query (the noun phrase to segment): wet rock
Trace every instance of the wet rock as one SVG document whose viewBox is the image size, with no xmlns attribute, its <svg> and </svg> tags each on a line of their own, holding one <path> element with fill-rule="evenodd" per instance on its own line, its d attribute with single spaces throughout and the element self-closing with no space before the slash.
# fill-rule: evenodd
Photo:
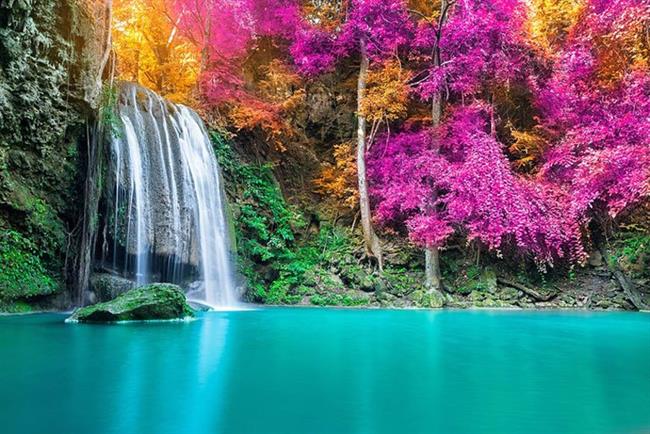
<svg viewBox="0 0 650 434">
<path fill-rule="evenodd" d="M 470 293 L 469 298 L 472 302 L 480 302 L 484 300 L 485 299 L 485 295 L 481 291 L 475 290 L 474 290 Z"/>
<path fill-rule="evenodd" d="M 128 291 L 111 301 L 77 309 L 67 321 L 72 322 L 104 322 L 179 319 L 194 315 L 194 311 L 187 303 L 185 296 L 180 287 L 170 284 L 151 284 Z"/>
<path fill-rule="evenodd" d="M 518 290 L 514 288 L 507 287 L 503 287 L 499 292 L 499 298 L 504 301 L 508 301 L 513 302 L 517 300 L 521 297 L 522 293 Z"/>
<path fill-rule="evenodd" d="M 118 276 L 106 273 L 100 273 L 91 275 L 90 282 L 91 289 L 97 299 L 93 300 L 88 300 L 92 303 L 97 302 L 104 302 L 112 300 L 118 296 L 134 288 L 135 286 L 135 282 Z"/>
<path fill-rule="evenodd" d="M 589 265 L 593 267 L 600 267 L 604 265 L 602 254 L 599 251 L 595 250 L 590 253 L 588 260 Z"/>
</svg>

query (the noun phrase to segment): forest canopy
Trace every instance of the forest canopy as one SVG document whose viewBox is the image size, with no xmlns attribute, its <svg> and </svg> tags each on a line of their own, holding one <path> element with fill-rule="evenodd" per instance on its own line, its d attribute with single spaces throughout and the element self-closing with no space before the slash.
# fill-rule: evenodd
<svg viewBox="0 0 650 434">
<path fill-rule="evenodd" d="M 426 250 L 428 284 L 440 287 L 439 253 L 452 239 L 479 245 L 494 253 L 533 260 L 541 270 L 560 264 L 567 266 L 583 264 L 595 246 L 594 231 L 606 233 L 618 217 L 627 215 L 650 196 L 650 3 L 644 0 L 430 0 L 302 0 L 134 0 L 114 0 L 113 33 L 117 78 L 139 82 L 172 99 L 200 109 L 215 125 L 262 137 L 278 154 L 299 147 L 328 148 L 328 155 L 312 188 L 341 212 L 360 213 L 367 255 L 383 265 L 381 242 L 376 232 L 406 234 L 412 243 Z M 357 99 L 334 109 L 355 117 L 356 126 L 343 134 L 314 136 L 314 125 L 302 115 L 318 82 L 331 84 Z"/>
</svg>

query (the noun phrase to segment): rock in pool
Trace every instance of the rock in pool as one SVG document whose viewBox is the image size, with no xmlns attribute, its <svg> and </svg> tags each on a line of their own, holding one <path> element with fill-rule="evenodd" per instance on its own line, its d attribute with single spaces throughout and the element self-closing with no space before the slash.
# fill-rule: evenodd
<svg viewBox="0 0 650 434">
<path fill-rule="evenodd" d="M 187 303 L 185 295 L 177 285 L 157 283 L 135 288 L 120 295 L 111 301 L 97 304 L 77 309 L 67 321 L 74 322 L 103 322 L 126 321 L 158 320 L 179 319 L 194 316 L 194 311 Z"/>
</svg>

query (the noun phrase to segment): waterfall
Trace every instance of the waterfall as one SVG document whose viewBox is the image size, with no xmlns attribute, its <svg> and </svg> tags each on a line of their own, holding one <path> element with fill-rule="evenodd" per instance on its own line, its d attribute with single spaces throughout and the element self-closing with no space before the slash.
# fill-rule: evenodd
<svg viewBox="0 0 650 434">
<path fill-rule="evenodd" d="M 140 284 L 161 281 L 176 283 L 191 289 L 188 296 L 215 307 L 231 307 L 237 304 L 230 254 L 225 195 L 220 172 L 207 131 L 198 115 L 187 107 L 171 103 L 151 91 L 133 84 L 120 84 L 118 111 L 121 128 L 112 138 L 108 182 L 106 193 L 109 211 L 106 217 L 106 226 L 112 237 L 112 253 L 109 268 L 134 279 Z"/>
</svg>

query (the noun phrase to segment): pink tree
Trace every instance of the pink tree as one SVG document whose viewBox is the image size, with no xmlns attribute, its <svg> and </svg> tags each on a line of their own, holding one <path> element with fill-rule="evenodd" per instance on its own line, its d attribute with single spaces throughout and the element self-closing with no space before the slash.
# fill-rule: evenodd
<svg viewBox="0 0 650 434">
<path fill-rule="evenodd" d="M 598 228 L 592 233 L 592 239 L 608 261 L 606 249 L 599 234 L 609 232 L 610 222 L 650 197 L 650 52 L 648 48 L 648 24 L 650 20 L 650 4 L 645 0 L 590 0 L 557 56 L 550 79 L 541 81 L 535 91 L 542 116 L 541 123 L 554 137 L 543 157 L 539 178 L 541 182 L 550 183 L 563 191 L 565 212 L 589 233 L 588 229 Z M 614 264 L 609 264 L 633 304 L 638 308 L 647 308 L 634 289 L 634 285 Z"/>
<path fill-rule="evenodd" d="M 555 60 L 555 68 L 549 80 L 541 81 L 536 93 L 542 115 L 541 124 L 553 133 L 554 140 L 549 143 L 540 173 L 540 180 L 555 185 L 564 192 L 566 212 L 592 236 L 595 246 L 601 250 L 606 261 L 610 258 L 599 234 L 607 234 L 613 221 L 650 197 L 650 82 L 648 40 L 648 24 L 650 20 L 650 3 L 644 0 L 621 0 L 613 1 L 591 0 L 587 4 L 584 12 Z M 609 264 L 633 304 L 638 308 L 647 308 L 634 289 L 632 282 L 613 264 Z"/>
<path fill-rule="evenodd" d="M 647 48 L 643 49 L 650 20 L 650 3 L 642 0 L 621 0 L 610 2 L 592 0 L 588 4 L 582 19 L 577 25 L 556 61 L 556 66 L 550 79 L 537 88 L 537 100 L 543 114 L 542 122 L 557 138 L 545 155 L 541 176 L 561 186 L 568 192 L 568 207 L 583 224 L 591 218 L 609 215 L 612 219 L 650 194 L 650 74 L 648 70 L 650 55 Z"/>
<path fill-rule="evenodd" d="M 450 104 L 462 104 L 480 99 L 489 102 L 490 130 L 492 135 L 496 137 L 496 125 L 493 89 L 499 86 L 508 86 L 510 82 L 522 78 L 525 70 L 528 50 L 520 37 L 524 16 L 524 3 L 519 0 L 493 0 L 488 2 L 476 0 L 442 0 L 438 22 L 420 21 L 414 44 L 414 52 L 418 60 L 416 68 L 421 70 L 417 90 L 421 98 L 431 102 L 434 143 L 438 140 L 435 134 L 443 122 L 443 98 Z M 434 291 L 441 288 L 439 257 L 440 243 L 421 243 L 425 249 L 427 287 Z M 419 224 L 419 232 L 425 231 L 425 225 Z M 443 233 L 448 232 L 445 225 L 439 230 Z M 431 224 L 436 221 L 428 219 Z"/>
<path fill-rule="evenodd" d="M 357 171 L 361 219 L 367 255 L 376 257 L 380 270 L 384 268 L 381 244 L 373 228 L 366 170 L 366 154 L 368 147 L 366 118 L 362 114 L 361 108 L 365 97 L 368 69 L 371 61 L 378 61 L 398 55 L 398 50 L 407 44 L 411 30 L 411 25 L 404 0 L 352 0 L 346 21 L 333 33 L 329 33 L 304 21 L 297 33 L 291 49 L 297 68 L 305 75 L 312 76 L 326 71 L 334 67 L 337 59 L 355 55 L 359 55 L 360 63 L 358 76 L 357 97 L 358 110 L 357 117 Z"/>
<path fill-rule="evenodd" d="M 468 240 L 477 240 L 490 249 L 498 252 L 509 247 L 534 259 L 541 268 L 563 258 L 581 260 L 583 256 L 580 227 L 573 220 L 565 218 L 561 191 L 555 191 L 553 184 L 545 184 L 521 177 L 512 170 L 499 142 L 489 132 L 490 106 L 478 103 L 454 108 L 438 131 L 435 140 L 430 131 L 404 132 L 384 142 L 380 141 L 369 159 L 373 184 L 373 193 L 378 200 L 377 215 L 382 223 L 406 227 L 412 241 L 423 246 L 442 247 L 450 236 L 456 231 L 466 236 Z"/>
</svg>

